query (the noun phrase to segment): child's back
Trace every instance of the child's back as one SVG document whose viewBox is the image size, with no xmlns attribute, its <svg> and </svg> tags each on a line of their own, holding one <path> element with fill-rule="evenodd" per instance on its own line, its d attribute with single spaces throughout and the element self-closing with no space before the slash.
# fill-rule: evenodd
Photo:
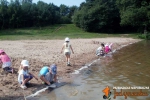
<svg viewBox="0 0 150 100">
<path fill-rule="evenodd" d="M 9 55 L 5 54 L 0 56 L 1 60 L 2 63 L 11 62 L 11 59 L 7 56 Z"/>
<path fill-rule="evenodd" d="M 3 70 L 9 72 L 13 73 L 13 69 L 11 67 L 11 60 L 7 54 L 2 50 L 0 50 L 0 62 L 1 60 Z"/>
<path fill-rule="evenodd" d="M 105 53 L 109 53 L 110 49 L 109 46 L 106 46 L 105 49 Z"/>
</svg>

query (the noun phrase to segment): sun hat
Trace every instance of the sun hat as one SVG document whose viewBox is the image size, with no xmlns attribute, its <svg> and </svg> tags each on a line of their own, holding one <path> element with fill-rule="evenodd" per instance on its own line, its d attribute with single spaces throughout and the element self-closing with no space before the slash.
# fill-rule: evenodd
<svg viewBox="0 0 150 100">
<path fill-rule="evenodd" d="M 0 52 L 0 54 L 4 52 L 5 52 L 5 51 L 1 49 Z"/>
<path fill-rule="evenodd" d="M 65 39 L 65 42 L 69 42 L 70 40 L 67 36 Z"/>
<path fill-rule="evenodd" d="M 56 64 L 52 64 L 50 67 L 52 74 L 57 74 L 57 65 Z"/>
<path fill-rule="evenodd" d="M 28 66 L 29 68 L 29 62 L 26 60 L 22 60 L 21 65 L 24 66 Z"/>
</svg>

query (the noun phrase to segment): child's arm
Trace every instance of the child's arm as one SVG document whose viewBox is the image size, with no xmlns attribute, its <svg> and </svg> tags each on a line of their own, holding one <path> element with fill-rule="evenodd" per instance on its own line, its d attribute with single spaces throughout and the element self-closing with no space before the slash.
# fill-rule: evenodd
<svg viewBox="0 0 150 100">
<path fill-rule="evenodd" d="M 41 74 L 40 79 L 49 85 L 50 85 L 50 82 L 46 80 L 44 76 L 42 75 Z"/>
<path fill-rule="evenodd" d="M 61 54 L 64 48 L 64 44 L 61 51 Z"/>
<path fill-rule="evenodd" d="M 71 49 L 73 54 L 74 54 L 74 52 L 71 45 L 70 46 Z"/>
<path fill-rule="evenodd" d="M 54 82 L 57 82 L 57 75 L 55 75 L 54 78 Z"/>
<path fill-rule="evenodd" d="M 31 75 L 37 80 L 39 79 L 34 75 L 32 73 L 28 73 Z"/>
</svg>

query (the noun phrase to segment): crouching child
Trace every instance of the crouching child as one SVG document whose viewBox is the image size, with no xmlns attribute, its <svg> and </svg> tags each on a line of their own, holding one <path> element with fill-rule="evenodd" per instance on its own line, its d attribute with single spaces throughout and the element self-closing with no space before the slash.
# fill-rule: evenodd
<svg viewBox="0 0 150 100">
<path fill-rule="evenodd" d="M 40 70 L 39 74 L 40 78 L 45 84 L 46 85 L 50 85 L 56 82 L 57 82 L 57 65 L 55 64 L 50 65 L 52 66 L 45 66 Z"/>
<path fill-rule="evenodd" d="M 20 68 L 18 72 L 19 73 L 18 77 L 18 81 L 20 85 L 20 86 L 22 89 L 26 89 L 27 88 L 27 84 L 29 84 L 29 82 L 33 77 L 37 80 L 39 79 L 31 73 L 29 71 L 29 62 L 26 60 L 22 60 Z"/>
<path fill-rule="evenodd" d="M 5 72 L 12 73 L 14 72 L 13 68 L 11 67 L 12 63 L 11 65 L 11 60 L 9 56 L 6 54 L 4 50 L 0 50 L 0 63 L 2 63 L 2 67 Z"/>
</svg>

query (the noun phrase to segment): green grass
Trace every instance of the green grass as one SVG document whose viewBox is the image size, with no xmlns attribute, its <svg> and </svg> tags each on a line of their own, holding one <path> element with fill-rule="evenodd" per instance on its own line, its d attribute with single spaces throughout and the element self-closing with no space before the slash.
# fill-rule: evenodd
<svg viewBox="0 0 150 100">
<path fill-rule="evenodd" d="M 65 24 L 61 25 L 57 25 L 44 27 L 38 28 L 33 27 L 31 28 L 14 29 L 2 30 L 0 30 L 0 40 L 36 40 L 40 39 L 44 40 L 49 39 L 64 39 L 65 37 L 74 38 L 96 38 L 113 37 L 131 37 L 135 38 L 137 36 L 134 34 L 114 34 L 98 33 L 94 33 L 86 32 L 72 24 Z"/>
</svg>

